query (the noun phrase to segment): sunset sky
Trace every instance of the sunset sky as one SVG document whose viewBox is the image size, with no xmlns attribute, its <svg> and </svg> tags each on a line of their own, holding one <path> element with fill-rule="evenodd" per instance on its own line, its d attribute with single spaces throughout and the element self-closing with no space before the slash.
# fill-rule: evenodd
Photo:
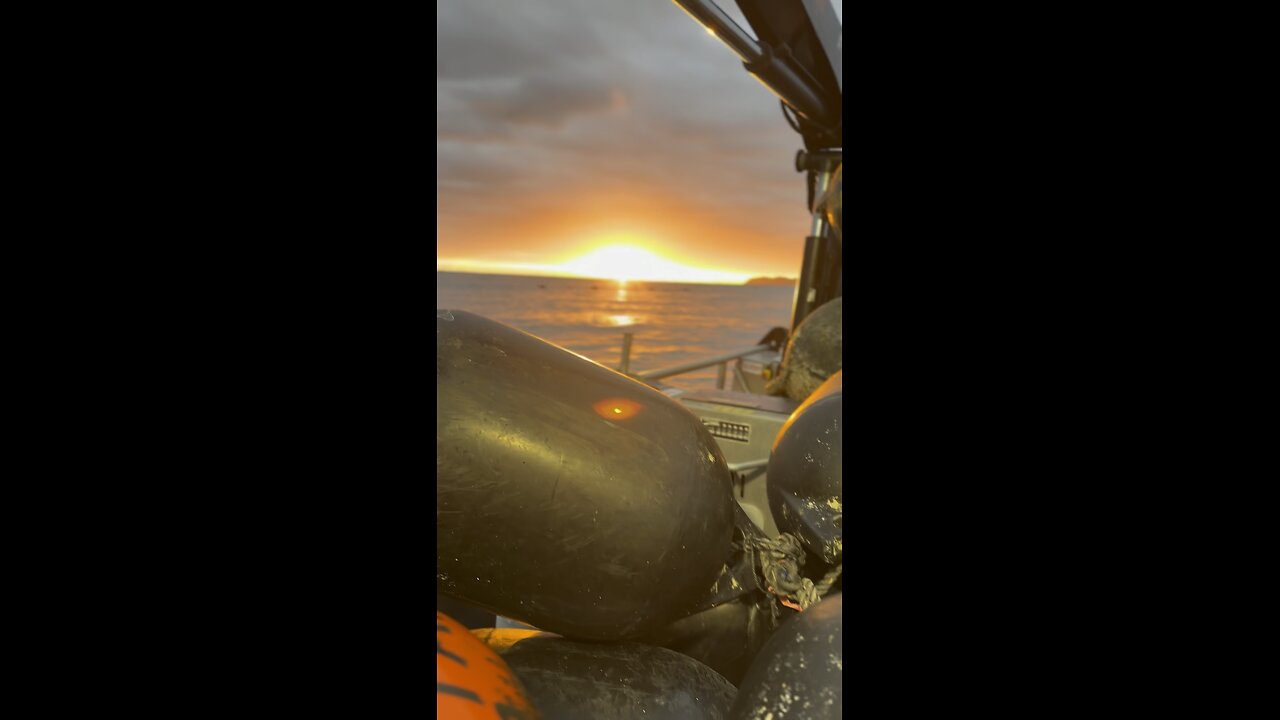
<svg viewBox="0 0 1280 720">
<path fill-rule="evenodd" d="M 794 156 L 803 141 L 784 121 L 777 98 L 744 71 L 737 57 L 669 0 L 440 0 L 437 4 L 437 270 L 739 283 L 751 275 L 796 276 L 809 223 L 804 176 L 793 169 Z M 732 1 L 718 3 L 746 29 Z"/>
</svg>

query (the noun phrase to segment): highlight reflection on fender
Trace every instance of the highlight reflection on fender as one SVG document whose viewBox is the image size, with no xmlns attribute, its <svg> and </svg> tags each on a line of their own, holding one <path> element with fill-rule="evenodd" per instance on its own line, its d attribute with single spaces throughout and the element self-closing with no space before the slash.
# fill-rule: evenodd
<svg viewBox="0 0 1280 720">
<path fill-rule="evenodd" d="M 636 416 L 643 410 L 643 406 L 637 402 L 624 398 L 606 398 L 594 404 L 592 409 L 599 415 L 608 420 L 627 420 Z"/>
</svg>

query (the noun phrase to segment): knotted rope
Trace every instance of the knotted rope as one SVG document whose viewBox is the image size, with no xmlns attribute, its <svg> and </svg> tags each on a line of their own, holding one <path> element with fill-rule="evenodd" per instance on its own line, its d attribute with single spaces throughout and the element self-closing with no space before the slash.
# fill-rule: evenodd
<svg viewBox="0 0 1280 720">
<path fill-rule="evenodd" d="M 842 571 L 842 563 L 829 571 L 817 584 L 801 575 L 800 568 L 805 562 L 805 551 L 798 538 L 788 533 L 783 533 L 776 540 L 763 538 L 746 538 L 745 549 L 756 551 L 761 575 L 765 583 L 767 591 L 778 598 L 789 607 L 803 611 L 815 604 L 828 592 Z M 775 606 L 775 619 L 778 614 Z"/>
</svg>

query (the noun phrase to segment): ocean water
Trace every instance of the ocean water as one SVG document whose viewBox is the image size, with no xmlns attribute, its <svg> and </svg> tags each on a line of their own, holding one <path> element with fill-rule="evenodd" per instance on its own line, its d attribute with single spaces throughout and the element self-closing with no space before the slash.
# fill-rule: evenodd
<svg viewBox="0 0 1280 720">
<path fill-rule="evenodd" d="M 792 286 L 748 286 L 631 282 L 623 284 L 613 281 L 437 272 L 437 308 L 468 311 L 518 328 L 614 369 L 619 365 L 624 331 L 634 333 L 631 358 L 632 372 L 650 370 L 755 345 L 773 327 L 788 327 L 794 291 Z M 665 380 L 668 384 L 688 389 L 714 387 L 716 372 L 714 367 Z"/>
</svg>

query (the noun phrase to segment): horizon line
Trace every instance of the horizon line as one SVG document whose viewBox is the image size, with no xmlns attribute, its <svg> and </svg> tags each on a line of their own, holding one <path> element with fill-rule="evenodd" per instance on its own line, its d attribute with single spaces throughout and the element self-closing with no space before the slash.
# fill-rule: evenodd
<svg viewBox="0 0 1280 720">
<path fill-rule="evenodd" d="M 643 280 L 639 279 L 622 281 L 616 279 L 564 274 L 545 274 L 477 271 L 473 270 L 443 269 L 436 269 L 437 273 L 484 275 L 502 277 L 527 277 L 547 279 L 569 279 L 622 284 L 652 283 L 671 284 L 714 285 L 739 286 L 747 285 L 751 280 L 766 279 L 772 280 L 781 279 L 793 282 L 798 282 L 798 278 L 783 276 L 762 275 L 754 276 L 742 281 L 701 281 L 679 280 Z"/>
</svg>

